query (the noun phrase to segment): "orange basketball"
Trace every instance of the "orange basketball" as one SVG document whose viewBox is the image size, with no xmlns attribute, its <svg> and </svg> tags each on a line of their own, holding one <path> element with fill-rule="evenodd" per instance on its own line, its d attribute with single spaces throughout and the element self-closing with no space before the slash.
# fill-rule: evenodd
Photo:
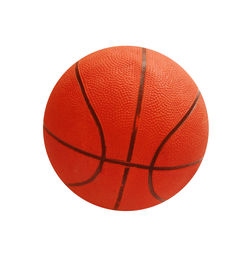
<svg viewBox="0 0 250 261">
<path fill-rule="evenodd" d="M 136 210 L 150 207 L 160 203 L 170 198 L 183 188 L 190 180 L 198 169 L 205 152 L 208 136 L 208 121 L 206 109 L 203 99 L 195 83 L 182 68 L 166 56 L 148 49 L 137 47 L 120 46 L 104 49 L 91 54 L 82 59 L 67 70 L 57 83 L 51 94 L 46 107 L 44 119 L 44 138 L 47 152 L 51 163 L 61 180 L 75 193 L 82 198 L 94 204 L 105 208 L 119 210 Z"/>
</svg>

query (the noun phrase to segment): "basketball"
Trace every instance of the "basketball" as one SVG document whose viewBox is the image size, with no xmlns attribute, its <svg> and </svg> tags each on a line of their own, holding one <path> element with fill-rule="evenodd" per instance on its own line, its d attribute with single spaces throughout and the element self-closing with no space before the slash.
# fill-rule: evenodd
<svg viewBox="0 0 250 261">
<path fill-rule="evenodd" d="M 201 164 L 206 148 L 208 136 L 208 119 L 205 105 L 201 93 L 192 79 L 180 66 L 167 57 L 157 52 L 145 48 L 128 46 L 122 46 L 103 49 L 86 56 L 74 64 L 64 73 L 55 86 L 50 96 L 45 110 L 43 130 L 46 150 L 50 161 L 57 174 L 66 186 L 84 200 L 101 207 L 116 210 L 137 210 L 151 207 L 169 199 L 182 189 L 192 178 Z"/>
</svg>

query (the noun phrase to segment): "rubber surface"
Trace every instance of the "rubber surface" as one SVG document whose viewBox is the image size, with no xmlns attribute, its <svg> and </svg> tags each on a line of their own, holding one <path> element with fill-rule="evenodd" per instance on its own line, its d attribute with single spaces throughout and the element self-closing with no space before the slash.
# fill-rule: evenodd
<svg viewBox="0 0 250 261">
<path fill-rule="evenodd" d="M 60 178 L 71 190 L 84 199 L 99 206 L 111 209 L 124 210 L 135 210 L 150 207 L 170 198 L 183 188 L 193 176 L 197 170 L 205 153 L 208 136 L 208 121 L 206 109 L 203 99 L 196 85 L 189 75 L 177 64 L 165 56 L 154 51 L 143 48 L 122 46 L 104 49 L 91 54 L 82 59 L 67 70 L 56 85 L 51 94 L 46 107 L 44 119 L 44 138 L 47 152 L 52 165 Z"/>
</svg>

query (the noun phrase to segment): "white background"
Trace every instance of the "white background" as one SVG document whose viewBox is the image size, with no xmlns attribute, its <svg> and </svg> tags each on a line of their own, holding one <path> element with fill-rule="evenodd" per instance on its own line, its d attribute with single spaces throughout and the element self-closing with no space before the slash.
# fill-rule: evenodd
<svg viewBox="0 0 250 261">
<path fill-rule="evenodd" d="M 151 260 L 163 261 L 204 260 L 250 260 L 250 216 L 249 212 L 250 186 L 249 156 L 250 138 L 249 114 L 250 110 L 250 77 L 249 1 L 212 0 L 136 1 L 94 1 L 62 1 L 7 0 L 0 3 L 1 46 L 0 51 L 0 112 L 1 117 L 0 198 L 0 259 L 4 261 L 32 260 L 95 260 Z M 192 77 L 200 88 L 206 102 L 210 123 L 210 136 L 206 155 L 201 167 L 190 183 L 178 194 L 166 202 L 150 209 L 133 212 L 123 212 L 106 210 L 85 202 L 64 186 L 51 167 L 44 148 L 42 132 L 43 114 L 48 97 L 54 85 L 67 68 L 83 56 L 102 48 L 117 45 L 130 45 L 143 46 L 161 52 L 179 63 Z"/>
</svg>

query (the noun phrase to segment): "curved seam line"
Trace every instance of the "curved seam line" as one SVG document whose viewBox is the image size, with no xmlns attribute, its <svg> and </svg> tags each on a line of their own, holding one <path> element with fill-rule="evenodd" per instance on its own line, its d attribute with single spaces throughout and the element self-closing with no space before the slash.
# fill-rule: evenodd
<svg viewBox="0 0 250 261">
<path fill-rule="evenodd" d="M 101 142 L 101 145 L 102 151 L 99 164 L 92 176 L 86 180 L 81 182 L 73 183 L 66 184 L 66 185 L 71 186 L 81 186 L 87 184 L 91 182 L 98 176 L 102 169 L 106 155 L 106 148 L 104 135 L 102 127 L 97 115 L 94 110 L 90 102 L 86 92 L 80 75 L 78 65 L 78 61 L 75 66 L 75 72 L 78 83 L 81 89 L 82 94 L 88 108 L 97 126 Z"/>
<path fill-rule="evenodd" d="M 148 179 L 148 185 L 150 192 L 154 198 L 155 197 L 158 200 L 162 202 L 165 201 L 165 200 L 158 195 L 155 190 L 153 184 L 153 175 L 154 165 L 163 147 L 171 137 L 182 125 L 190 115 L 193 110 L 195 107 L 198 101 L 200 96 L 200 93 L 199 90 L 194 101 L 188 110 L 182 118 L 168 134 L 162 141 L 156 150 L 151 162 L 149 170 Z"/>
<path fill-rule="evenodd" d="M 133 127 L 130 140 L 129 148 L 127 156 L 127 162 L 130 162 L 132 158 L 134 148 L 136 136 L 138 128 L 138 123 L 140 119 L 140 115 L 142 102 L 144 89 L 144 85 L 146 69 L 146 49 L 142 47 L 142 59 L 141 70 L 140 83 L 138 93 L 136 110 L 134 118 Z M 115 204 L 114 209 L 118 209 L 122 198 L 125 186 L 129 172 L 130 168 L 126 167 L 123 174 L 122 181 L 117 198 Z"/>
<path fill-rule="evenodd" d="M 74 150 L 74 151 L 86 156 L 89 157 L 99 160 L 101 159 L 101 156 L 91 153 L 88 152 L 73 146 L 67 143 L 56 136 L 50 131 L 49 131 L 45 125 L 43 127 L 48 134 L 52 137 L 58 142 L 67 147 L 70 149 Z M 111 158 L 104 158 L 105 163 L 106 162 L 115 164 L 123 166 L 132 167 L 143 169 L 150 169 L 150 166 L 149 166 L 142 164 L 137 163 L 129 162 L 124 161 Z M 154 166 L 153 170 L 159 171 L 164 170 L 173 170 L 185 168 L 199 163 L 203 160 L 201 159 L 198 160 L 190 163 L 180 165 L 172 166 Z"/>
</svg>

